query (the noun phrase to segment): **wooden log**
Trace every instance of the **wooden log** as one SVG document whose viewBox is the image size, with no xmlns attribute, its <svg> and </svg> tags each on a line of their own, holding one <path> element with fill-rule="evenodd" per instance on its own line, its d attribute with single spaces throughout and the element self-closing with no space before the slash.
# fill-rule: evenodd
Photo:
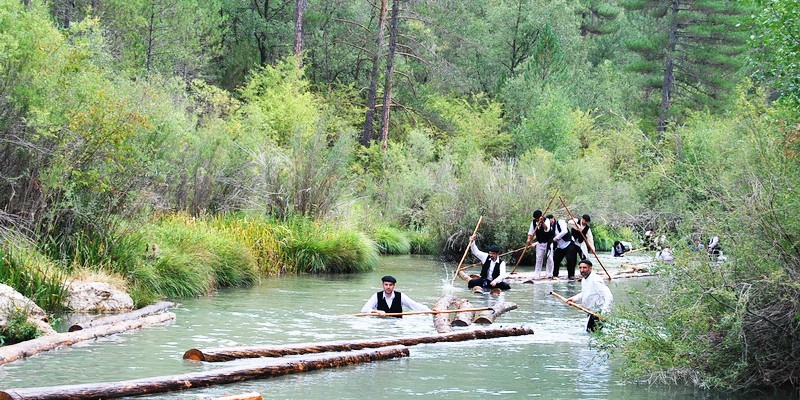
<svg viewBox="0 0 800 400">
<path fill-rule="evenodd" d="M 257 379 L 261 379 L 290 374 L 408 356 L 409 352 L 408 347 L 394 346 L 385 348 L 332 354 L 320 354 L 308 356 L 302 359 L 268 359 L 251 362 L 244 365 L 212 369 L 207 371 L 123 381 L 33 388 L 12 389 L 0 391 L 0 400 L 12 400 L 35 399 L 40 400 L 63 399 L 105 399 L 167 392 Z"/>
<path fill-rule="evenodd" d="M 433 322 L 435 330 L 439 333 L 448 333 L 453 331 L 450 325 L 450 314 L 434 314 L 433 318 Z M 453 295 L 447 295 L 437 300 L 437 301 L 432 308 L 434 310 L 447 310 L 454 299 Z"/>
<path fill-rule="evenodd" d="M 239 394 L 213 398 L 213 400 L 264 400 L 260 393 L 254 392 L 249 393 L 245 393 Z"/>
<path fill-rule="evenodd" d="M 95 339 L 99 337 L 108 336 L 143 327 L 148 325 L 159 324 L 176 319 L 175 313 L 167 312 L 146 317 L 114 324 L 100 326 L 72 332 L 64 332 L 41 337 L 12 345 L 0 347 L 0 365 L 2 365 L 31 356 L 36 354 L 64 346 L 68 346 L 80 342 Z"/>
<path fill-rule="evenodd" d="M 428 343 L 447 342 L 456 342 L 469 340 L 528 335 L 533 334 L 533 330 L 525 327 L 506 327 L 502 328 L 468 330 L 425 336 L 369 339 L 352 341 L 339 341 L 276 345 L 262 345 L 204 349 L 191 349 L 185 352 L 183 359 L 212 362 L 219 362 L 245 358 L 272 357 L 329 352 L 382 347 L 396 345 L 404 345 L 409 346 Z"/>
<path fill-rule="evenodd" d="M 134 319 L 162 312 L 171 307 L 175 307 L 175 303 L 163 301 L 129 312 L 96 318 L 86 322 L 75 324 L 69 327 L 68 331 L 71 332 L 97 326 L 107 325 L 115 323 Z"/>
<path fill-rule="evenodd" d="M 478 312 L 473 323 L 483 325 L 488 325 L 493 323 L 495 319 L 504 313 L 517 308 L 516 303 L 506 302 L 493 305 L 491 310 L 484 311 Z"/>
<path fill-rule="evenodd" d="M 451 322 L 451 326 L 456 327 L 464 327 L 472 324 L 473 320 L 475 316 L 475 311 L 463 311 L 454 315 L 453 319 Z M 461 299 L 456 301 L 454 305 L 457 309 L 469 309 L 473 308 L 470 303 L 468 299 Z"/>
</svg>

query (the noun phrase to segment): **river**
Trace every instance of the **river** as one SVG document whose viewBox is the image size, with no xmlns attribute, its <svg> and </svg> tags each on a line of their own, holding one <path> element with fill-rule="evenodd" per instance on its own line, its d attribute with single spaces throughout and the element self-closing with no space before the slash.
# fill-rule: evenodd
<svg viewBox="0 0 800 400">
<path fill-rule="evenodd" d="M 0 367 L 0 388 L 15 388 L 115 381 L 208 370 L 225 365 L 182 360 L 182 355 L 187 349 L 240 345 L 299 343 L 336 340 L 435 334 L 430 315 L 414 315 L 402 319 L 346 316 L 358 312 L 370 295 L 382 289 L 380 277 L 389 273 L 398 279 L 396 290 L 430 306 L 448 290 L 459 298 L 467 298 L 475 308 L 490 305 L 499 299 L 516 303 L 518 308 L 499 317 L 493 326 L 525 325 L 534 329 L 535 335 L 496 339 L 410 346 L 410 357 L 246 382 L 136 398 L 197 399 L 255 391 L 270 399 L 352 399 L 408 397 L 480 399 L 490 396 L 501 398 L 588 399 L 643 399 L 732 398 L 686 388 L 671 388 L 621 383 L 613 364 L 591 345 L 583 314 L 548 295 L 551 290 L 567 296 L 580 292 L 580 283 L 560 281 L 542 284 L 516 284 L 499 298 L 469 293 L 464 282 L 458 280 L 455 288 L 449 287 L 454 266 L 422 256 L 384 257 L 374 272 L 353 275 L 272 277 L 251 288 L 220 291 L 212 296 L 179 300 L 176 322 L 51 351 Z M 644 286 L 649 278 L 615 279 L 609 283 L 617 304 L 626 302 L 626 289 Z M 773 398 L 750 395 L 741 399 Z M 604 254 L 607 265 L 614 262 Z"/>
</svg>

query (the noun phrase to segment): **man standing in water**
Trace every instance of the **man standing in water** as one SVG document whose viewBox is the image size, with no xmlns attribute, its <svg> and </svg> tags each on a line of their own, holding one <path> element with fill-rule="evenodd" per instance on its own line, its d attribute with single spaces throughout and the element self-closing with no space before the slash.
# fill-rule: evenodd
<svg viewBox="0 0 800 400">
<path fill-rule="evenodd" d="M 585 259 L 580 261 L 579 266 L 580 273 L 583 278 L 581 283 L 582 291 L 576 295 L 567 299 L 567 303 L 577 302 L 582 304 L 586 308 L 592 310 L 597 310 L 599 306 L 599 310 L 594 313 L 606 313 L 610 310 L 613 300 L 613 296 L 610 290 L 605 284 L 600 276 L 592 273 L 592 265 L 591 261 Z M 595 315 L 590 315 L 586 327 L 586 331 L 592 332 L 601 327 L 598 323 L 598 319 Z"/>
<path fill-rule="evenodd" d="M 371 297 L 364 305 L 361 310 L 362 313 L 373 313 L 377 315 L 383 315 L 387 313 L 403 313 L 403 307 L 407 307 L 415 311 L 430 311 L 429 307 L 416 302 L 408 296 L 403 295 L 399 291 L 395 291 L 396 279 L 388 275 L 382 277 L 383 291 L 378 292 Z M 401 318 L 398 314 L 396 317 Z"/>
<path fill-rule="evenodd" d="M 545 279 L 553 278 L 553 255 L 549 248 L 552 246 L 552 241 L 555 236 L 554 230 L 551 226 L 550 221 L 551 214 L 544 218 L 541 210 L 536 210 L 533 214 L 533 220 L 528 231 L 527 244 L 530 245 L 533 239 L 536 238 L 536 254 L 534 279 L 539 280 L 543 262 L 546 266 Z"/>
<path fill-rule="evenodd" d="M 470 236 L 470 249 L 473 255 L 481 261 L 482 265 L 481 273 L 479 277 L 472 279 L 468 282 L 468 288 L 479 287 L 486 289 L 499 289 L 505 291 L 510 289 L 510 285 L 504 281 L 506 275 L 506 266 L 505 262 L 499 259 L 500 246 L 494 245 L 490 246 L 487 253 L 479 250 L 475 242 L 475 235 Z"/>
</svg>

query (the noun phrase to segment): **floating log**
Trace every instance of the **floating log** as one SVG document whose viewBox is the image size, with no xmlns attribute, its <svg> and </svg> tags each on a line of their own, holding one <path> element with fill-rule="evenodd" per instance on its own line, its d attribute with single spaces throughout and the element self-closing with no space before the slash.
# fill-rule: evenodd
<svg viewBox="0 0 800 400">
<path fill-rule="evenodd" d="M 107 325 L 123 321 L 135 319 L 162 312 L 171 307 L 175 307 L 175 303 L 163 301 L 129 312 L 96 318 L 86 322 L 75 324 L 69 327 L 68 331 L 71 332 L 97 326 Z"/>
<path fill-rule="evenodd" d="M 259 393 L 255 392 L 246 393 L 234 395 L 230 395 L 221 397 L 216 397 L 212 400 L 263 400 L 263 397 Z"/>
<path fill-rule="evenodd" d="M 243 346 L 235 347 L 204 349 L 191 349 L 185 352 L 183 358 L 196 361 L 219 362 L 245 358 L 270 357 L 280 357 L 288 355 L 294 355 L 373 348 L 397 345 L 404 345 L 408 346 L 428 343 L 447 342 L 454 342 L 478 339 L 487 339 L 503 337 L 528 335 L 533 334 L 533 329 L 522 327 L 507 327 L 491 329 L 470 330 L 426 336 L 388 338 L 370 339 L 358 341 L 339 341 L 276 345 Z"/>
<path fill-rule="evenodd" d="M 453 331 L 450 325 L 450 318 L 449 314 L 435 314 L 433 317 L 433 322 L 435 330 L 439 333 L 448 333 Z M 454 299 L 453 295 L 448 295 L 439 299 L 434 305 L 432 309 L 435 310 L 447 310 L 450 306 Z"/>
<path fill-rule="evenodd" d="M 105 399 L 167 392 L 256 379 L 260 379 L 290 374 L 408 356 L 409 350 L 401 345 L 379 349 L 340 353 L 334 355 L 328 354 L 312 355 L 302 359 L 271 359 L 255 361 L 244 365 L 221 368 L 205 371 L 175 375 L 114 382 L 15 389 L 0 391 L 0 400 L 47 399 Z"/>
<path fill-rule="evenodd" d="M 488 325 L 493 323 L 495 319 L 504 313 L 508 311 L 513 310 L 517 308 L 517 304 L 509 302 L 503 302 L 495 305 L 491 307 L 491 310 L 484 311 L 478 312 L 475 318 L 474 323 L 482 325 Z"/>
<path fill-rule="evenodd" d="M 471 324 L 475 316 L 475 311 L 463 311 L 456 314 L 455 315 L 451 323 L 451 326 L 456 327 L 463 327 L 467 326 Z M 458 309 L 471 309 L 473 308 L 468 299 L 462 299 L 455 302 L 454 306 Z"/>
<path fill-rule="evenodd" d="M 133 320 L 109 325 L 105 325 L 72 332 L 64 332 L 41 337 L 16 344 L 0 347 L 0 365 L 2 365 L 46 351 L 60 347 L 67 346 L 80 342 L 120 333 L 131 330 L 138 329 L 145 326 L 162 323 L 176 319 L 175 314 L 170 312 L 163 313 Z"/>
</svg>

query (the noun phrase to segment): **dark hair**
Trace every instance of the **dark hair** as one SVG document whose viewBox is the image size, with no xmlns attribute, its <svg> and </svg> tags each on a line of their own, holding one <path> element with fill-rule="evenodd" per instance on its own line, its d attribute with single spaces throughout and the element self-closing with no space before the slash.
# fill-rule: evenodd
<svg viewBox="0 0 800 400">
<path fill-rule="evenodd" d="M 591 221 L 591 219 L 589 215 L 587 214 L 583 214 L 582 219 L 584 219 L 587 223 Z"/>
<path fill-rule="evenodd" d="M 536 220 L 542 216 L 542 211 L 540 210 L 535 210 L 533 214 L 533 219 Z"/>
<path fill-rule="evenodd" d="M 545 218 L 549 219 L 554 218 L 554 215 L 552 214 L 548 214 Z"/>
</svg>

